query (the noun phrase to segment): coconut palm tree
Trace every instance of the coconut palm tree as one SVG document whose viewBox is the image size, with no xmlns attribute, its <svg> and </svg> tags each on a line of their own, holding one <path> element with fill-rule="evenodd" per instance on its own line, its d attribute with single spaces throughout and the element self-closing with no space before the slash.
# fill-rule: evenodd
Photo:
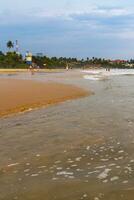
<svg viewBox="0 0 134 200">
<path fill-rule="evenodd" d="M 14 47 L 14 46 L 13 42 L 9 40 L 7 43 L 7 47 L 9 50 L 10 52 L 10 49 Z"/>
</svg>

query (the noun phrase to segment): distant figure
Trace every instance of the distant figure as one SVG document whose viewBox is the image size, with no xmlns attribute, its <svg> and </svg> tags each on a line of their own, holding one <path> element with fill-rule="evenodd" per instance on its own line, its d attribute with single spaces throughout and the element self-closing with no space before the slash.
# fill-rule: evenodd
<svg viewBox="0 0 134 200">
<path fill-rule="evenodd" d="M 68 64 L 66 64 L 66 65 L 66 69 L 68 72 L 69 68 Z"/>
<path fill-rule="evenodd" d="M 106 71 L 109 71 L 110 73 L 110 67 L 106 67 Z"/>
<path fill-rule="evenodd" d="M 34 69 L 32 65 L 29 66 L 29 70 L 31 73 L 31 75 L 34 75 Z"/>
<path fill-rule="evenodd" d="M 36 66 L 36 71 L 39 72 L 40 67 L 37 65 Z"/>
<path fill-rule="evenodd" d="M 34 73 L 34 70 L 32 60 L 32 53 L 31 53 L 28 51 L 27 50 L 25 57 L 25 59 L 28 66 L 29 64 L 29 70 L 33 76 Z"/>
</svg>

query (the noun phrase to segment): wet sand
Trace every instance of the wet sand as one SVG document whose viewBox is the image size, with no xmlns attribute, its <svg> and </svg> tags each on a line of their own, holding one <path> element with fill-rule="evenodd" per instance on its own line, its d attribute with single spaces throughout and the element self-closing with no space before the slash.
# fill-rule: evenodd
<svg viewBox="0 0 134 200">
<path fill-rule="evenodd" d="M 8 115 L 12 113 L 22 112 L 30 109 L 43 106 L 47 106 L 53 104 L 65 101 L 66 100 L 73 99 L 85 96 L 89 95 L 87 94 L 89 93 L 84 90 L 79 88 L 71 85 L 67 85 L 58 83 L 45 83 L 34 81 L 29 80 L 1 79 L 0 82 L 0 116 L 3 116 Z"/>
</svg>

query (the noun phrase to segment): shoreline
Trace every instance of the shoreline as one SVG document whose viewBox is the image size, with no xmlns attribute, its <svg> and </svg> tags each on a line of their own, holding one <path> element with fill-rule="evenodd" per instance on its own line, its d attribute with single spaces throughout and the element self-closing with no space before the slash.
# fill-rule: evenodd
<svg viewBox="0 0 134 200">
<path fill-rule="evenodd" d="M 10 79 L 6 78 L 8 79 L 0 79 L 0 97 L 1 95 L 0 102 L 0 118 L 2 117 L 6 117 L 12 114 L 15 114 L 27 111 L 31 111 L 33 109 L 56 104 L 69 100 L 88 96 L 90 93 L 85 90 L 72 85 L 63 84 L 59 83 L 47 82 L 46 83 L 30 80 Z"/>
<path fill-rule="evenodd" d="M 25 73 L 30 72 L 28 68 L 26 69 L 14 69 L 10 68 L 12 69 L 8 68 L 6 69 L 0 69 L 0 74 L 15 73 Z M 65 72 L 66 70 L 67 69 L 62 69 L 58 68 L 60 69 L 56 68 L 58 69 L 35 69 L 35 72 Z"/>
</svg>

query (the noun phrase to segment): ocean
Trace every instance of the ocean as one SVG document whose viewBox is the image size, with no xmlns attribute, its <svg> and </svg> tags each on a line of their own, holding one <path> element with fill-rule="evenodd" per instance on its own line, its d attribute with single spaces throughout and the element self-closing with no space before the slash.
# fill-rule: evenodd
<svg viewBox="0 0 134 200">
<path fill-rule="evenodd" d="M 30 79 L 40 81 L 52 81 L 75 85 L 95 93 L 93 95 L 75 100 L 71 100 L 45 108 L 36 109 L 29 112 L 19 114 L 5 118 L 0 118 L 0 200 L 45 200 L 79 200 L 83 199 L 94 200 L 133 200 L 134 196 L 134 114 L 133 110 L 134 100 L 134 70 L 112 70 L 106 73 L 104 70 L 86 71 L 75 70 L 73 71 L 54 73 L 38 73 L 33 76 L 29 74 L 24 73 L 1 75 L 0 78 L 13 78 Z"/>
</svg>

